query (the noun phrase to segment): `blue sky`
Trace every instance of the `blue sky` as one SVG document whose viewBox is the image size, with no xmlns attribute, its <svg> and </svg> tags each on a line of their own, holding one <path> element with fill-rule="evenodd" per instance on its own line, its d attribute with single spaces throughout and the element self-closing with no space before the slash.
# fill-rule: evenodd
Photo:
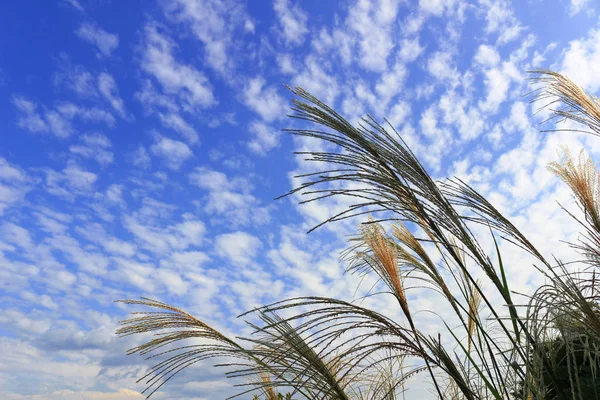
<svg viewBox="0 0 600 400">
<path fill-rule="evenodd" d="M 572 207 L 570 195 L 544 168 L 562 144 L 600 154 L 598 141 L 582 135 L 538 132 L 543 115 L 534 117 L 534 109 L 522 95 L 528 92 L 526 70 L 544 66 L 564 73 L 593 93 L 600 89 L 600 19 L 594 0 L 465 1 L 461 0 L 379 1 L 263 1 L 197 0 L 150 1 L 68 0 L 39 2 L 30 0 L 0 4 L 0 374 L 0 396 L 10 399 L 138 399 L 142 386 L 134 383 L 149 364 L 123 353 L 136 339 L 116 339 L 113 331 L 129 309 L 113 304 L 114 299 L 147 296 L 180 306 L 231 335 L 248 332 L 236 315 L 254 306 L 297 295 L 329 295 L 348 300 L 365 293 L 371 286 L 345 274 L 338 257 L 348 235 L 357 232 L 357 219 L 328 226 L 306 236 L 305 231 L 350 203 L 334 199 L 298 207 L 298 197 L 272 200 L 292 188 L 294 175 L 315 170 L 292 152 L 320 148 L 321 144 L 285 136 L 280 129 L 299 124 L 286 118 L 291 98 L 283 84 L 300 86 L 333 106 L 353 122 L 368 113 L 379 119 L 387 117 L 435 177 L 459 176 L 475 186 L 520 226 L 543 251 L 569 258 L 568 249 L 557 241 L 577 238 L 577 229 L 555 202 Z M 190 370 L 165 387 L 159 398 L 219 399 L 231 393 L 230 383 L 207 363 Z M 532 268 L 523 266 L 519 255 L 509 255 L 511 278 L 522 292 L 536 287 Z M 398 311 L 384 299 L 370 299 L 368 305 L 392 315 Z M 416 292 L 412 301 L 425 309 L 432 306 Z M 416 385 L 412 392 L 427 393 L 427 387 Z"/>
</svg>

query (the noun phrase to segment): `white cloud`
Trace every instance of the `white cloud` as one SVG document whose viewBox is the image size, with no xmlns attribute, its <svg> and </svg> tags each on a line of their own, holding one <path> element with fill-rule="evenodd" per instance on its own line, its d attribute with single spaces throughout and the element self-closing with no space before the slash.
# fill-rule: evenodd
<svg viewBox="0 0 600 400">
<path fill-rule="evenodd" d="M 243 50 L 242 44 L 238 40 L 237 36 L 254 33 L 254 24 L 251 18 L 246 13 L 243 5 L 232 1 L 218 0 L 179 0 L 164 3 L 165 10 L 168 18 L 186 24 L 190 29 L 192 33 L 204 46 L 204 59 L 207 64 L 216 71 L 226 80 L 230 82 L 236 79 L 232 72 L 243 57 L 241 57 Z"/>
<path fill-rule="evenodd" d="M 35 215 L 38 222 L 38 226 L 44 231 L 53 234 L 60 234 L 65 232 L 69 223 L 70 223 L 72 219 L 69 215 L 55 212 L 44 207 L 39 207 Z"/>
<path fill-rule="evenodd" d="M 475 56 L 475 61 L 481 65 L 488 67 L 493 67 L 497 65 L 500 61 L 500 57 L 497 51 L 494 47 L 487 45 L 483 44 L 478 47 L 477 52 Z"/>
<path fill-rule="evenodd" d="M 393 31 L 394 33 L 394 24 L 398 12 L 399 2 L 383 0 L 376 2 L 365 0 L 361 0 L 351 7 L 348 17 L 346 22 L 354 33 L 358 35 L 359 57 L 359 62 L 362 67 L 368 70 L 381 72 L 387 70 L 387 60 L 394 46 Z"/>
<path fill-rule="evenodd" d="M 83 226 L 76 227 L 75 231 L 91 242 L 99 245 L 109 254 L 127 257 L 131 257 L 136 254 L 136 246 L 133 244 L 118 238 L 106 232 L 106 231 L 102 225 L 98 223 L 89 223 Z"/>
<path fill-rule="evenodd" d="M 441 16 L 443 14 L 444 10 L 448 3 L 452 3 L 452 0 L 419 0 L 419 5 L 420 9 L 427 13 L 437 16 Z"/>
<path fill-rule="evenodd" d="M 162 86 L 166 93 L 178 96 L 186 108 L 204 108 L 212 106 L 216 103 L 211 86 L 205 75 L 190 65 L 179 63 L 174 56 L 176 44 L 163 34 L 159 33 L 157 26 L 150 24 L 145 27 L 146 42 L 142 62 L 142 69 L 154 77 Z"/>
<path fill-rule="evenodd" d="M 123 185 L 113 184 L 111 184 L 106 191 L 105 197 L 107 202 L 115 204 L 124 204 L 124 200 L 122 196 L 123 195 L 124 187 Z"/>
<path fill-rule="evenodd" d="M 193 144 L 198 142 L 199 138 L 198 134 L 194 128 L 187 122 L 178 114 L 178 113 L 172 112 L 174 113 L 166 113 L 168 114 L 159 113 L 159 116 L 163 125 L 174 130 L 182 135 L 189 143 Z"/>
<path fill-rule="evenodd" d="M 114 158 L 112 151 L 108 150 L 111 146 L 109 142 L 106 144 L 96 141 L 97 138 L 103 138 L 107 140 L 105 136 L 99 135 L 83 135 L 81 138 L 83 143 L 75 145 L 70 145 L 69 150 L 71 153 L 79 155 L 85 158 L 95 159 L 100 165 L 105 166 L 112 163 Z"/>
<path fill-rule="evenodd" d="M 37 112 L 37 105 L 21 96 L 13 96 L 13 102 L 18 109 L 22 112 L 21 116 L 17 119 L 17 124 L 20 128 L 28 130 L 32 132 L 47 132 L 49 128 L 46 122 Z"/>
<path fill-rule="evenodd" d="M 597 91 L 600 87 L 600 29 L 595 29 L 590 31 L 586 37 L 571 41 L 562 56 L 562 60 L 560 63 L 560 71 L 586 90 Z"/>
<path fill-rule="evenodd" d="M 411 113 L 411 104 L 404 100 L 400 100 L 391 106 L 387 114 L 387 118 L 394 127 L 398 128 L 406 119 Z"/>
<path fill-rule="evenodd" d="M 425 16 L 421 13 L 416 14 L 412 13 L 405 17 L 405 18 L 402 22 L 402 33 L 406 36 L 418 34 L 422 28 L 425 21 Z"/>
<path fill-rule="evenodd" d="M 8 400 L 133 400 L 137 399 L 141 400 L 145 398 L 145 395 L 133 390 L 124 388 L 120 388 L 115 392 L 110 392 L 90 391 L 86 390 L 80 391 L 75 391 L 67 389 L 55 391 L 51 393 L 43 395 L 22 395 L 10 394 L 5 398 Z"/>
<path fill-rule="evenodd" d="M 118 35 L 107 32 L 95 25 L 90 23 L 83 23 L 78 29 L 75 33 L 76 33 L 78 37 L 94 45 L 98 48 L 99 52 L 98 56 L 109 57 L 116 48 L 118 47 L 119 41 Z"/>
<path fill-rule="evenodd" d="M 409 63 L 414 61 L 423 53 L 424 49 L 419 43 L 419 38 L 418 37 L 411 39 L 404 39 L 400 42 L 400 46 L 399 56 L 402 61 Z"/>
<path fill-rule="evenodd" d="M 0 157 L 0 180 L 7 181 L 20 182 L 24 182 L 28 179 L 26 174 L 17 167 L 11 166 L 6 159 Z"/>
<path fill-rule="evenodd" d="M 458 84 L 458 73 L 452 59 L 452 54 L 448 51 L 437 51 L 427 60 L 427 69 L 430 74 L 440 80 L 447 83 L 451 86 Z"/>
<path fill-rule="evenodd" d="M 98 79 L 98 87 L 99 91 L 104 97 L 112 107 L 121 117 L 125 118 L 125 109 L 123 101 L 120 97 L 119 94 L 118 88 L 112 76 L 104 72 L 99 74 Z"/>
<path fill-rule="evenodd" d="M 157 275 L 160 281 L 160 283 L 166 287 L 169 293 L 179 296 L 182 296 L 186 294 L 190 285 L 189 282 L 185 281 L 179 273 L 171 270 L 161 268 L 157 271 Z"/>
<path fill-rule="evenodd" d="M 295 64 L 294 60 L 291 54 L 285 53 L 277 54 L 277 63 L 279 67 L 280 73 L 287 75 L 291 75 L 295 74 L 297 70 Z"/>
<path fill-rule="evenodd" d="M 249 126 L 249 131 L 253 134 L 253 138 L 248 143 L 248 148 L 257 154 L 264 155 L 274 148 L 278 146 L 280 133 L 271 127 L 270 127 L 264 123 L 254 121 Z"/>
<path fill-rule="evenodd" d="M 426 136 L 430 138 L 434 138 L 438 132 L 437 120 L 437 116 L 436 111 L 434 107 L 430 107 L 424 111 L 421 116 L 420 123 L 421 132 Z"/>
<path fill-rule="evenodd" d="M 370 110 L 378 110 L 378 99 L 372 92 L 367 82 L 362 79 L 354 84 L 353 91 L 346 93 L 342 102 L 342 110 L 350 121 L 356 122 L 366 114 Z"/>
<path fill-rule="evenodd" d="M 155 111 L 160 108 L 163 108 L 169 112 L 176 112 L 180 109 L 174 97 L 158 92 L 150 80 L 147 79 L 143 81 L 141 90 L 135 93 L 136 99 L 141 102 L 144 108 L 144 112 L 148 114 Z"/>
<path fill-rule="evenodd" d="M 198 269 L 212 259 L 209 256 L 202 252 L 198 251 L 185 251 L 183 252 L 175 252 L 170 255 L 169 258 L 163 259 L 161 261 L 161 266 L 168 266 L 172 268 L 184 271 L 185 270 L 194 270 Z"/>
<path fill-rule="evenodd" d="M 50 320 L 41 318 L 32 318 L 18 310 L 4 309 L 0 311 L 0 321 L 4 326 L 9 327 L 18 332 L 26 334 L 40 334 L 46 332 L 51 326 Z"/>
<path fill-rule="evenodd" d="M 479 108 L 485 113 L 495 114 L 498 110 L 500 105 L 506 100 L 509 93 L 509 89 L 512 83 L 517 82 L 522 82 L 523 77 L 519 71 L 511 61 L 505 61 L 499 66 L 491 68 L 484 71 L 485 78 L 484 83 L 487 90 L 487 94 L 485 100 L 479 101 Z"/>
<path fill-rule="evenodd" d="M 322 62 L 315 57 L 311 55 L 306 58 L 306 60 L 299 73 L 295 74 L 292 81 L 293 86 L 299 86 L 326 103 L 332 105 L 338 96 L 339 92 L 339 86 L 335 74 L 327 73 L 324 68 L 328 65 Z"/>
<path fill-rule="evenodd" d="M 376 92 L 378 93 L 381 106 L 385 107 L 391 99 L 400 93 L 408 72 L 405 66 L 400 63 L 398 63 L 381 75 L 375 87 Z"/>
<path fill-rule="evenodd" d="M 51 132 L 60 138 L 65 138 L 71 135 L 73 131 L 70 120 L 76 113 L 70 108 L 65 108 L 66 114 L 52 110 L 45 110 L 43 115 L 37 112 L 37 105 L 33 102 L 28 100 L 21 96 L 13 96 L 13 103 L 19 109 L 20 114 L 17 120 L 17 124 L 20 128 L 28 130 L 35 133 L 42 133 Z M 104 118 L 104 115 L 92 112 L 93 113 L 84 114 L 84 118 Z"/>
<path fill-rule="evenodd" d="M 591 2 L 591 0 L 571 0 L 570 3 L 569 12 L 570 16 L 573 16 L 579 13 L 584 10 L 588 9 L 589 11 L 589 6 Z"/>
<path fill-rule="evenodd" d="M 495 1 L 497 0 L 479 0 L 480 5 L 482 6 L 486 13 L 486 20 L 487 24 L 485 29 L 487 33 L 498 33 L 499 35 L 497 41 L 498 45 L 504 45 L 516 39 L 525 28 L 520 23 L 515 16 L 510 3 L 505 0 Z"/>
<path fill-rule="evenodd" d="M 251 194 L 252 186 L 248 180 L 240 177 L 232 178 L 221 172 L 204 167 L 200 167 L 195 169 L 189 176 L 190 182 L 195 185 L 208 191 L 207 196 L 203 199 L 196 201 L 196 204 L 211 216 L 219 216 L 219 223 L 226 223 L 230 226 L 243 226 L 251 223 L 256 225 L 260 225 L 270 222 L 270 217 L 269 208 L 262 206 L 259 200 Z"/>
<path fill-rule="evenodd" d="M 274 0 L 273 6 L 279 20 L 279 23 L 282 29 L 284 39 L 288 43 L 297 45 L 302 43 L 304 39 L 304 35 L 309 32 L 306 26 L 308 17 L 298 4 L 290 5 L 288 0 Z"/>
<path fill-rule="evenodd" d="M 217 171 L 212 170 L 205 168 L 197 168 L 190 176 L 190 181 L 199 187 L 210 190 L 214 191 L 219 190 L 232 190 L 235 186 L 229 182 L 227 177 L 224 173 Z"/>
<path fill-rule="evenodd" d="M 94 185 L 98 177 L 95 173 L 85 170 L 74 162 L 70 161 L 64 169 L 60 172 L 49 170 L 46 171 L 46 188 L 48 192 L 54 195 L 68 199 L 73 200 L 76 195 L 91 195 L 94 191 Z"/>
<path fill-rule="evenodd" d="M 64 0 L 65 3 L 67 3 L 80 12 L 85 12 L 85 10 L 81 5 L 78 0 Z"/>
<path fill-rule="evenodd" d="M 98 96 L 97 80 L 92 73 L 80 65 L 71 65 L 68 58 L 63 58 L 62 61 L 60 70 L 55 74 L 54 83 L 57 85 L 63 85 L 78 95 L 83 98 L 93 98 Z"/>
<path fill-rule="evenodd" d="M 254 236 L 245 232 L 239 231 L 237 232 L 224 234 L 216 236 L 215 243 L 215 250 L 219 256 L 229 259 L 232 264 L 235 264 L 231 267 L 241 267 L 249 265 L 262 247 L 262 242 Z"/>
<path fill-rule="evenodd" d="M 281 118 L 285 116 L 284 109 L 285 102 L 273 86 L 265 88 L 265 80 L 261 77 L 255 77 L 247 82 L 243 92 L 244 101 L 248 107 L 260 115 L 265 121 L 272 121 Z"/>
<path fill-rule="evenodd" d="M 134 235 L 138 240 L 139 246 L 157 254 L 167 255 L 174 251 L 180 251 L 199 246 L 203 242 L 206 229 L 204 223 L 198 220 L 186 220 L 181 223 L 163 226 L 157 223 L 146 223 L 140 219 L 139 215 L 135 217 L 131 216 L 124 216 L 124 227 Z"/>
<path fill-rule="evenodd" d="M 56 108 L 56 110 L 61 117 L 69 121 L 73 120 L 76 117 L 85 122 L 102 122 L 111 127 L 114 125 L 115 120 L 111 113 L 97 107 L 89 108 L 82 107 L 71 103 L 66 102 L 59 104 Z"/>
<path fill-rule="evenodd" d="M 0 230 L 2 241 L 6 241 L 8 243 L 14 244 L 18 246 L 22 249 L 26 251 L 32 251 L 34 246 L 30 233 L 27 229 L 10 222 L 7 222 L 1 226 Z"/>
<path fill-rule="evenodd" d="M 444 123 L 455 127 L 461 139 L 467 141 L 475 139 L 482 133 L 485 126 L 485 120 L 482 116 L 477 108 L 470 105 L 468 99 L 459 95 L 455 92 L 450 91 L 443 95 L 439 102 L 440 108 L 443 112 L 443 119 Z"/>
<path fill-rule="evenodd" d="M 193 155 L 192 151 L 190 149 L 185 143 L 164 137 L 160 137 L 150 148 L 152 153 L 156 156 L 162 158 L 170 169 L 175 170 L 179 169 L 184 161 Z"/>
<path fill-rule="evenodd" d="M 133 164 L 136 166 L 146 169 L 150 167 L 151 163 L 151 159 L 145 147 L 141 146 L 133 153 L 132 160 Z"/>
<path fill-rule="evenodd" d="M 77 118 L 81 121 L 92 123 L 104 123 L 109 126 L 113 126 L 115 121 L 114 117 L 108 112 L 98 107 L 87 108 L 68 102 L 59 103 L 54 109 L 49 109 L 43 108 L 43 112 L 39 112 L 37 104 L 19 95 L 14 95 L 12 101 L 19 111 L 17 119 L 17 126 L 34 133 L 46 133 L 50 132 L 60 138 L 68 138 L 74 131 L 72 124 L 73 120 Z"/>
</svg>

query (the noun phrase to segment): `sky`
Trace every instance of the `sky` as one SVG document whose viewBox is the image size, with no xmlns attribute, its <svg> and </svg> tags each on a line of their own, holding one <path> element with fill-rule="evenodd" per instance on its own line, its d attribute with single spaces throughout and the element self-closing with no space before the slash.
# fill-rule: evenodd
<svg viewBox="0 0 600 400">
<path fill-rule="evenodd" d="M 600 11 L 595 0 L 466 1 L 462 0 L 299 1 L 175 0 L 169 1 L 25 0 L 0 4 L 0 397 L 7 399 L 142 399 L 143 385 L 134 383 L 150 364 L 124 352 L 138 342 L 135 338 L 118 339 L 113 332 L 132 308 L 113 303 L 115 299 L 149 297 L 178 306 L 233 337 L 249 331 L 236 316 L 253 307 L 289 297 L 314 294 L 352 300 L 369 291 L 369 279 L 360 286 L 358 277 L 346 274 L 339 256 L 360 220 L 327 225 L 307 235 L 307 230 L 350 204 L 341 198 L 299 206 L 299 195 L 273 200 L 299 184 L 293 175 L 316 170 L 293 151 L 321 148 L 322 144 L 291 137 L 280 130 L 302 125 L 286 117 L 293 97 L 284 85 L 301 86 L 354 122 L 366 114 L 388 119 L 435 178 L 459 177 L 473 185 L 523 230 L 544 254 L 569 258 L 569 247 L 559 241 L 577 239 L 577 226 L 559 207 L 574 208 L 572 196 L 545 168 L 563 144 L 578 152 L 583 146 L 598 160 L 600 140 L 589 135 L 541 131 L 543 117 L 524 95 L 529 91 L 526 71 L 540 66 L 564 73 L 593 94 L 600 90 Z M 206 362 L 188 370 L 165 387 L 156 398 L 218 399 L 234 393 L 221 372 Z M 539 283 L 531 266 L 505 243 L 508 273 L 515 289 L 529 293 Z M 369 299 L 368 305 L 391 316 L 398 313 L 390 299 Z M 417 307 L 436 307 L 417 293 L 410 300 Z M 433 399 L 428 387 L 416 385 L 412 392 Z"/>
</svg>

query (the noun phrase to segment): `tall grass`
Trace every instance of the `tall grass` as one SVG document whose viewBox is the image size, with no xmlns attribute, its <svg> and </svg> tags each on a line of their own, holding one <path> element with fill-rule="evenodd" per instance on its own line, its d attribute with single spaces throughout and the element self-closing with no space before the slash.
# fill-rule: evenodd
<svg viewBox="0 0 600 400">
<path fill-rule="evenodd" d="M 293 399 L 401 399 L 406 384 L 414 374 L 423 373 L 440 399 L 600 399 L 599 371 L 600 321 L 596 272 L 600 258 L 600 177 L 592 162 L 582 155 L 576 163 L 567 152 L 561 161 L 550 164 L 548 168 L 570 187 L 586 218 L 578 221 L 584 229 L 582 241 L 571 245 L 588 267 L 575 273 L 558 260 L 545 258 L 521 231 L 476 190 L 458 178 L 436 183 L 390 124 L 382 125 L 368 115 L 355 126 L 302 88 L 291 88 L 295 98 L 292 118 L 306 122 L 306 128 L 287 129 L 288 133 L 335 145 L 336 150 L 302 152 L 307 161 L 326 165 L 326 170 L 298 177 L 306 180 L 288 194 L 302 193 L 308 202 L 339 196 L 351 198 L 353 205 L 319 225 L 369 213 L 374 216 L 364 224 L 343 255 L 349 273 L 378 277 L 385 289 L 372 296 L 393 296 L 401 316 L 396 321 L 371 309 L 337 299 L 320 297 L 291 298 L 247 312 L 260 322 L 250 323 L 255 334 L 242 338 L 228 338 L 180 309 L 149 299 L 121 301 L 151 309 L 122 322 L 118 335 L 156 333 L 152 339 L 128 352 L 163 359 L 144 376 L 149 396 L 183 369 L 208 358 L 220 358 L 228 376 L 248 378 L 240 386 L 240 395 L 257 394 L 273 400 L 277 391 L 290 392 Z M 546 70 L 531 71 L 533 84 L 532 101 L 546 102 L 553 118 L 572 120 L 600 135 L 600 109 L 598 101 L 562 75 Z M 526 250 L 535 260 L 534 266 L 547 283 L 526 299 L 516 298 L 509 285 L 498 241 L 514 243 L 516 251 Z M 407 291 L 417 287 L 449 313 L 439 315 L 441 331 L 433 334 L 422 326 Z M 489 255 L 479 241 L 490 238 L 495 247 Z M 477 237 L 475 226 L 484 226 L 487 237 Z"/>
</svg>

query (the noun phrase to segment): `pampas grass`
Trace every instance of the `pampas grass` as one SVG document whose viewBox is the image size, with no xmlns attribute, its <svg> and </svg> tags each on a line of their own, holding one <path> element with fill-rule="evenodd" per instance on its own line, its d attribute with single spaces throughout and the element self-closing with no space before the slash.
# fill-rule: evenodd
<svg viewBox="0 0 600 400">
<path fill-rule="evenodd" d="M 249 323 L 255 334 L 241 338 L 228 338 L 182 310 L 150 299 L 123 302 L 154 310 L 135 314 L 116 332 L 121 335 L 153 333 L 159 335 L 128 352 L 163 359 L 144 376 L 150 396 L 181 370 L 205 359 L 222 358 L 227 377 L 244 378 L 239 394 L 259 393 L 271 400 L 279 389 L 290 390 L 293 399 L 397 399 L 415 374 L 425 374 L 439 399 L 544 399 L 587 400 L 596 389 L 590 386 L 597 374 L 600 327 L 596 270 L 600 261 L 600 216 L 598 172 L 590 160 L 582 156 L 577 164 L 568 154 L 548 168 L 568 185 L 585 214 L 585 241 L 572 245 L 590 267 L 574 274 L 558 260 L 547 260 L 515 225 L 473 188 L 458 178 L 436 183 L 395 130 L 388 124 L 382 125 L 368 115 L 355 126 L 302 88 L 289 88 L 296 97 L 291 117 L 306 123 L 306 127 L 285 130 L 291 134 L 326 143 L 334 150 L 301 152 L 307 162 L 329 165 L 327 170 L 300 176 L 304 181 L 290 192 L 304 195 L 307 203 L 330 197 L 345 197 L 353 202 L 351 206 L 314 227 L 355 216 L 374 215 L 360 229 L 343 256 L 350 273 L 375 275 L 387 289 L 372 296 L 394 296 L 403 317 L 396 321 L 374 310 L 334 298 L 306 297 L 289 299 L 248 311 L 243 317 L 253 317 L 260 322 Z M 572 120 L 600 135 L 600 109 L 598 101 L 565 77 L 549 70 L 534 70 L 531 81 L 539 87 L 532 94 L 532 101 L 545 101 L 554 118 Z M 523 305 L 516 302 L 507 277 L 498 240 L 514 244 L 514 251 L 525 251 L 534 257 L 537 270 L 549 283 L 539 288 Z M 416 286 L 451 314 L 440 315 L 439 334 L 432 334 L 421 327 L 407 290 Z M 483 224 L 495 246 L 491 255 L 486 253 L 472 227 Z M 406 366 L 404 360 L 418 360 Z"/>
</svg>

